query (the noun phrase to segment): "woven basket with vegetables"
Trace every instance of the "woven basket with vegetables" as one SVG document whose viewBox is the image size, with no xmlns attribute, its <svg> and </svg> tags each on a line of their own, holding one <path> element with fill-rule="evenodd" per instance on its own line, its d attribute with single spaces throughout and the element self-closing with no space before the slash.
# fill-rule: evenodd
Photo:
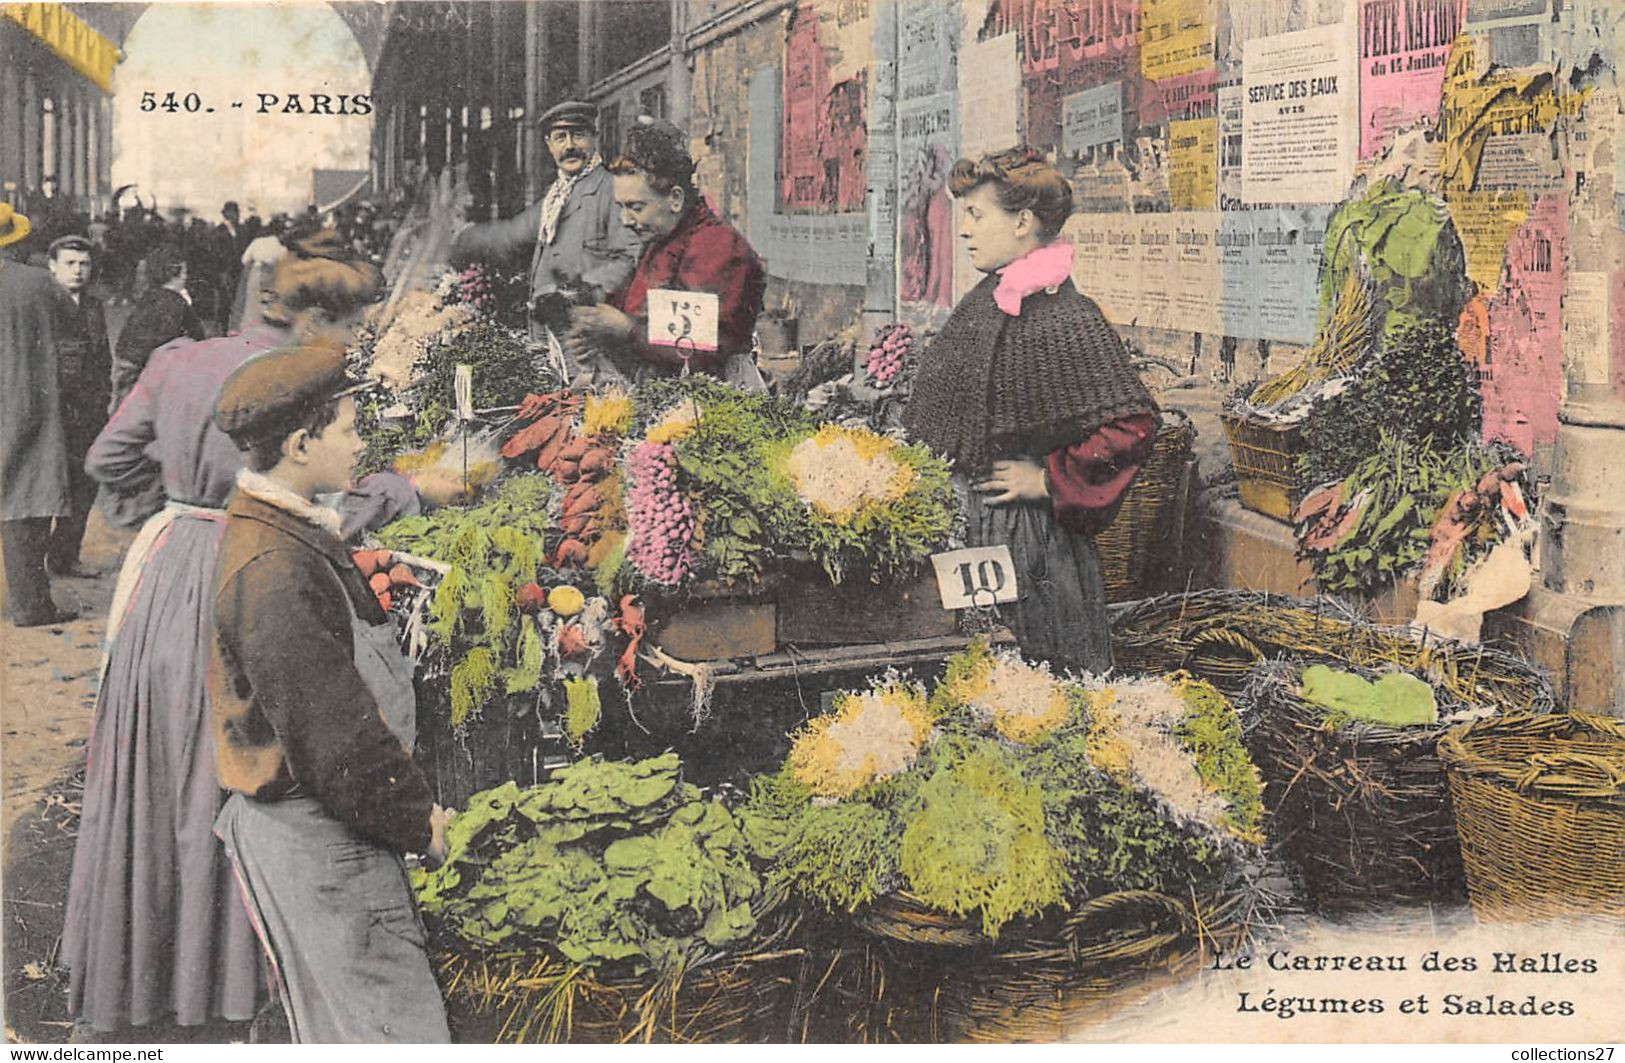
<svg viewBox="0 0 1625 1063">
<path fill-rule="evenodd" d="M 1186 669 L 1232 696 L 1239 694 L 1252 667 L 1263 660 L 1287 656 L 1309 662 L 1410 670 L 1428 678 L 1444 703 L 1494 706 L 1499 711 L 1550 711 L 1555 701 L 1548 679 L 1520 658 L 1485 648 L 1423 639 L 1411 630 L 1374 625 L 1358 616 L 1344 603 L 1328 597 L 1296 598 L 1242 590 L 1207 589 L 1117 605 L 1111 610 L 1114 663 L 1120 671 L 1151 674 Z"/>
<path fill-rule="evenodd" d="M 1459 901 L 1465 898 L 1460 852 L 1436 745 L 1448 725 L 1492 712 L 1492 707 L 1464 704 L 1405 669 L 1386 670 L 1277 660 L 1261 664 L 1251 673 L 1240 701 L 1246 743 L 1265 780 L 1268 834 L 1300 875 L 1309 896 L 1320 910 L 1380 909 L 1394 904 Z"/>
<path fill-rule="evenodd" d="M 1230 705 L 1212 686 L 1187 678 L 1075 682 L 979 644 L 952 660 L 933 692 L 892 675 L 837 698 L 834 713 L 813 720 L 797 737 L 781 773 L 758 779 L 739 819 L 772 884 L 787 887 L 796 899 L 869 937 L 852 947 L 884 967 L 907 969 L 929 998 L 943 1000 L 941 1036 L 962 1036 L 982 1015 L 1054 999 L 1117 965 L 1143 966 L 1196 947 L 1198 926 L 1229 940 L 1244 932 L 1261 898 L 1252 885 L 1262 864 L 1259 784 Z"/>
<path fill-rule="evenodd" d="M 1439 754 L 1446 767 L 1474 915 L 1485 921 L 1519 921 L 1565 916 L 1600 916 L 1625 922 L 1625 723 L 1613 718 L 1581 713 L 1555 713 L 1543 716 L 1520 713 L 1470 724 L 1448 731 L 1439 742 Z"/>
<path fill-rule="evenodd" d="M 1129 489 L 1114 520 L 1094 538 L 1108 601 L 1128 600 L 1156 578 L 1159 562 L 1165 569 L 1171 560 L 1169 550 L 1178 546 L 1171 539 L 1182 515 L 1176 510 L 1182 501 L 1180 485 L 1196 434 L 1190 418 L 1178 410 L 1164 411 L 1163 423 L 1157 435 L 1154 449 Z"/>
<path fill-rule="evenodd" d="M 544 785 L 522 789 L 512 783 L 476 795 L 448 827 L 448 859 L 435 871 L 413 873 L 419 905 L 436 932 L 438 969 L 451 1014 L 464 1034 L 499 1041 L 746 1039 L 754 1019 L 783 1007 L 769 999 L 782 982 L 757 969 L 785 927 L 775 914 L 781 894 L 763 890 L 734 817 L 720 802 L 682 781 L 678 756 L 669 754 L 635 763 L 584 761 L 559 770 Z"/>
</svg>

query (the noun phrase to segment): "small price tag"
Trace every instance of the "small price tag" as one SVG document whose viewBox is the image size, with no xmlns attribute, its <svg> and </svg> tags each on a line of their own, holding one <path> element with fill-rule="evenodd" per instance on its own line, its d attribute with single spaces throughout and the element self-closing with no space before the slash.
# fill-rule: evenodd
<svg viewBox="0 0 1625 1063">
<path fill-rule="evenodd" d="M 949 610 L 988 606 L 1017 600 L 1019 593 L 1013 560 L 1007 545 L 956 550 L 933 555 L 931 559 L 934 567 L 943 608 Z"/>
<path fill-rule="evenodd" d="M 715 293 L 662 289 L 650 289 L 647 299 L 649 320 L 648 331 L 650 344 L 709 352 L 716 351 L 718 342 L 719 298 Z"/>
<path fill-rule="evenodd" d="M 454 371 L 454 398 L 457 420 L 467 421 L 474 419 L 474 411 L 472 393 L 472 366 L 465 364 L 457 364 Z"/>
</svg>

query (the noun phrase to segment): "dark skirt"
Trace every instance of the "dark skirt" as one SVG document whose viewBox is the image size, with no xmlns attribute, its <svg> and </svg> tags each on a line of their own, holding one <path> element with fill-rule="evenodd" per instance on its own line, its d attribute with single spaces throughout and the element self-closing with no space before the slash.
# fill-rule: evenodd
<svg viewBox="0 0 1625 1063">
<path fill-rule="evenodd" d="M 1097 556 L 1089 537 L 1070 531 L 1058 523 L 1048 502 L 990 506 L 962 480 L 955 483 L 967 518 L 968 546 L 1009 545 L 1016 571 L 1019 600 L 997 606 L 999 619 L 1014 633 L 1025 658 L 1049 662 L 1054 668 L 1079 673 L 1103 673 L 1111 667 L 1110 635 L 1104 585 Z"/>
<path fill-rule="evenodd" d="M 61 957 L 71 969 L 70 1005 L 72 1016 L 102 1031 L 171 1020 L 183 1025 L 252 1018 L 267 995 L 258 945 L 228 862 L 211 828 L 225 798 L 217 783 L 206 682 L 210 593 L 223 522 L 184 516 L 176 519 L 154 548 L 109 655 L 87 754 L 83 810 L 69 886 Z"/>
</svg>

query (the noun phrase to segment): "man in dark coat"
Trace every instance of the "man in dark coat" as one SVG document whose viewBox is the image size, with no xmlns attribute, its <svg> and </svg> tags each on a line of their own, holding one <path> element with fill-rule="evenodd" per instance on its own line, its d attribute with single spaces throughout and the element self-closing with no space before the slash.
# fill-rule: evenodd
<svg viewBox="0 0 1625 1063">
<path fill-rule="evenodd" d="M 56 519 L 47 553 L 47 566 L 54 574 L 69 576 L 87 575 L 79 566 L 80 546 L 98 486 L 84 470 L 85 455 L 107 421 L 111 393 L 112 358 L 103 307 L 88 290 L 92 272 L 92 245 L 85 237 L 69 236 L 57 239 L 50 248 L 49 269 L 58 286 L 56 301 L 59 321 L 57 336 L 60 378 L 61 414 L 69 468 L 71 507 L 69 513 Z"/>
<path fill-rule="evenodd" d="M 0 542 L 3 546 L 9 620 L 19 627 L 52 624 L 74 619 L 76 614 L 58 609 L 52 600 L 45 560 L 53 519 L 72 513 L 70 476 L 61 401 L 57 341 L 59 291 L 49 272 L 6 257 L 30 231 L 27 219 L 14 213 L 9 204 L 0 203 Z"/>
<path fill-rule="evenodd" d="M 172 242 L 161 245 L 147 259 L 147 275 L 152 285 L 138 303 L 119 334 L 112 365 L 112 400 L 109 410 L 110 415 L 134 386 L 153 350 L 184 335 L 196 341 L 204 338 L 203 323 L 192 306 L 187 290 L 189 275 L 188 264 L 180 247 Z"/>
<path fill-rule="evenodd" d="M 642 119 L 628 133 L 622 155 L 610 166 L 623 221 L 646 245 L 628 286 L 612 296 L 607 306 L 576 308 L 568 348 L 596 346 L 623 363 L 623 371 L 656 370 L 670 375 L 686 367 L 739 381 L 735 368 L 751 354 L 756 321 L 763 306 L 766 277 L 764 264 L 743 235 L 716 215 L 692 181 L 695 165 L 688 151 L 686 133 L 667 121 Z M 657 289 L 709 293 L 718 297 L 716 343 L 673 345 L 654 342 L 649 329 L 649 292 Z"/>
</svg>

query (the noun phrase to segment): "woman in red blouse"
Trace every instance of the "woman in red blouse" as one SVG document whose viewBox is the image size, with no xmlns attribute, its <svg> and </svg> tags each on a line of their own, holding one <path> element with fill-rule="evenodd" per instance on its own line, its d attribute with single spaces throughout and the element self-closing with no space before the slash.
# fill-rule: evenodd
<svg viewBox="0 0 1625 1063">
<path fill-rule="evenodd" d="M 1093 302 L 1078 292 L 1072 283 L 1073 248 L 1057 239 L 1072 209 L 1072 191 L 1066 179 L 1031 149 L 1019 148 L 955 165 L 949 186 L 963 206 L 960 230 L 973 264 L 988 276 L 962 300 L 925 355 L 904 420 L 912 435 L 954 460 L 971 546 L 1008 545 L 1015 563 L 1020 600 L 999 609 L 1027 656 L 1077 671 L 1102 672 L 1111 662 L 1103 583 L 1090 537 L 1108 524 L 1154 442 L 1157 407 L 1129 364 L 1122 343 Z"/>
</svg>

